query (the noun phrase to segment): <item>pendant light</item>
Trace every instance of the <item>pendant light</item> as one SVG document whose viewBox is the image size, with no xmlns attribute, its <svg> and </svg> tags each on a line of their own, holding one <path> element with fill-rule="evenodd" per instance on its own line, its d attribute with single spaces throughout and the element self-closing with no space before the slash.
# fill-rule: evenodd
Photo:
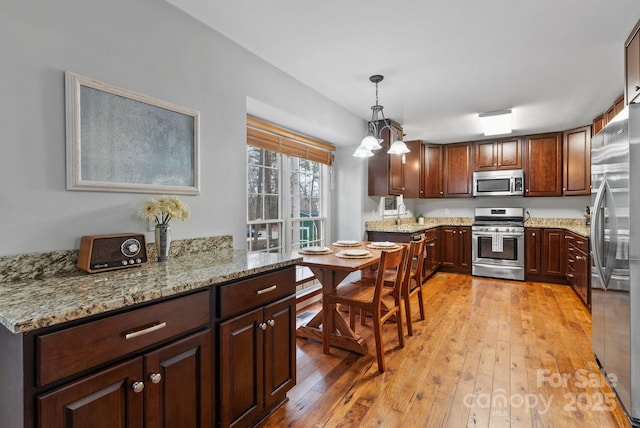
<svg viewBox="0 0 640 428">
<path fill-rule="evenodd" d="M 363 139 L 361 143 L 353 154 L 354 157 L 370 157 L 374 155 L 372 150 L 377 150 L 382 148 L 380 143 L 383 141 L 380 137 L 381 131 L 385 128 L 393 129 L 389 121 L 384 117 L 383 106 L 379 105 L 378 100 L 378 85 L 385 77 L 381 75 L 373 75 L 368 79 L 375 84 L 376 89 L 375 96 L 375 105 L 371 106 L 372 116 L 368 124 L 368 133 Z M 400 136 L 394 142 L 387 153 L 392 154 L 401 154 L 410 152 Z M 381 121 L 385 125 L 379 127 Z"/>
</svg>

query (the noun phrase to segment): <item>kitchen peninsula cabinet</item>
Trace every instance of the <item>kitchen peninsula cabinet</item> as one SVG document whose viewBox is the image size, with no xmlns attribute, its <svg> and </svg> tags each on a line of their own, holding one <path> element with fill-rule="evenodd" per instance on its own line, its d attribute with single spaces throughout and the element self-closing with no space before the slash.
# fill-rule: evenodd
<svg viewBox="0 0 640 428">
<path fill-rule="evenodd" d="M 35 337 L 35 383 L 44 387 L 75 376 L 95 367 L 103 367 L 35 396 L 37 426 L 44 428 L 83 428 L 89 426 L 118 426 L 141 427 L 182 426 L 209 427 L 212 423 L 212 335 L 209 326 L 209 291 L 204 291 L 61 330 L 40 334 Z M 185 334 L 196 329 L 201 331 L 153 349 L 155 345 Z M 131 355 L 123 362 L 107 365 L 124 355 Z"/>
<path fill-rule="evenodd" d="M 402 195 L 405 190 L 405 169 L 402 155 L 391 155 L 387 153 L 391 144 L 398 136 L 402 136 L 402 127 L 397 123 L 393 121 L 389 121 L 392 126 L 382 130 L 381 134 L 382 142 L 381 141 L 382 148 L 373 152 L 374 156 L 368 158 L 368 196 L 377 196 Z M 378 121 L 378 127 L 384 126 L 384 122 Z"/>
<path fill-rule="evenodd" d="M 295 270 L 289 269 L 253 279 L 236 282 L 219 288 L 220 301 L 225 303 L 218 308 L 219 320 L 219 339 L 220 427 L 243 426 L 252 426 L 265 417 L 286 399 L 286 392 L 294 386 L 296 378 L 295 337 Z"/>
<path fill-rule="evenodd" d="M 443 146 L 436 144 L 423 144 L 422 168 L 421 177 L 420 198 L 441 198 L 444 196 L 443 185 Z"/>
<path fill-rule="evenodd" d="M 522 169 L 522 142 L 520 138 L 505 139 L 485 141 L 479 141 L 473 144 L 475 148 L 474 171 L 492 171 L 497 170 Z"/>
<path fill-rule="evenodd" d="M 471 274 L 471 252 L 472 248 L 471 227 L 465 226 L 443 226 L 440 230 L 440 236 L 439 240 L 441 260 L 440 266 L 445 270 L 462 273 Z"/>
<path fill-rule="evenodd" d="M 444 144 L 444 197 L 472 197 L 472 192 L 473 153 L 471 143 Z"/>
<path fill-rule="evenodd" d="M 563 132 L 563 196 L 582 195 L 591 195 L 591 127 L 590 125 Z"/>
<path fill-rule="evenodd" d="M 562 133 L 548 133 L 525 137 L 525 164 L 524 168 L 525 180 L 525 196 L 562 196 L 563 149 L 562 138 Z"/>
</svg>

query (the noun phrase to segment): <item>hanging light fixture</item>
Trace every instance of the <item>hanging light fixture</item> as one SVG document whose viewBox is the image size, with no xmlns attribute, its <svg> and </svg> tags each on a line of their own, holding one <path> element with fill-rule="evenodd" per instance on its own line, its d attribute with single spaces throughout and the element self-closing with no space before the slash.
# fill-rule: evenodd
<svg viewBox="0 0 640 428">
<path fill-rule="evenodd" d="M 378 104 L 378 85 L 385 77 L 381 75 L 373 75 L 368 79 L 375 84 L 376 90 L 375 105 L 371 107 L 372 113 L 372 117 L 368 124 L 368 130 L 367 134 L 363 139 L 361 143 L 353 154 L 354 157 L 369 157 L 373 156 L 373 150 L 377 150 L 382 148 L 381 144 L 381 131 L 385 128 L 393 129 L 388 119 L 385 118 L 383 111 L 383 106 Z M 398 136 L 397 140 L 393 143 L 387 153 L 396 154 L 408 153 L 409 150 L 402 140 L 402 136 Z M 381 121 L 384 126 L 379 126 Z"/>
</svg>

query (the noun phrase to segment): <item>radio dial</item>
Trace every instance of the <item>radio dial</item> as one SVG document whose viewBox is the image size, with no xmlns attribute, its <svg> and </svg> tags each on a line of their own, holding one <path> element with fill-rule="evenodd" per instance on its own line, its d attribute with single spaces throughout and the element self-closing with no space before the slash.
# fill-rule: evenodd
<svg viewBox="0 0 640 428">
<path fill-rule="evenodd" d="M 140 252 L 141 246 L 140 242 L 136 238 L 131 238 L 124 241 L 121 246 L 121 250 L 122 254 L 126 257 L 134 257 Z"/>
</svg>

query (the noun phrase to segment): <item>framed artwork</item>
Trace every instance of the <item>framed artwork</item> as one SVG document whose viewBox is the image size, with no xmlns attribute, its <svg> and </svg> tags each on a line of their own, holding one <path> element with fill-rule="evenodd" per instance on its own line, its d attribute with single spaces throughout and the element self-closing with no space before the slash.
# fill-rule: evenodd
<svg viewBox="0 0 640 428">
<path fill-rule="evenodd" d="M 66 71 L 66 134 L 67 156 L 67 190 L 179 194 L 199 194 L 199 112 L 114 86 Z"/>
</svg>

